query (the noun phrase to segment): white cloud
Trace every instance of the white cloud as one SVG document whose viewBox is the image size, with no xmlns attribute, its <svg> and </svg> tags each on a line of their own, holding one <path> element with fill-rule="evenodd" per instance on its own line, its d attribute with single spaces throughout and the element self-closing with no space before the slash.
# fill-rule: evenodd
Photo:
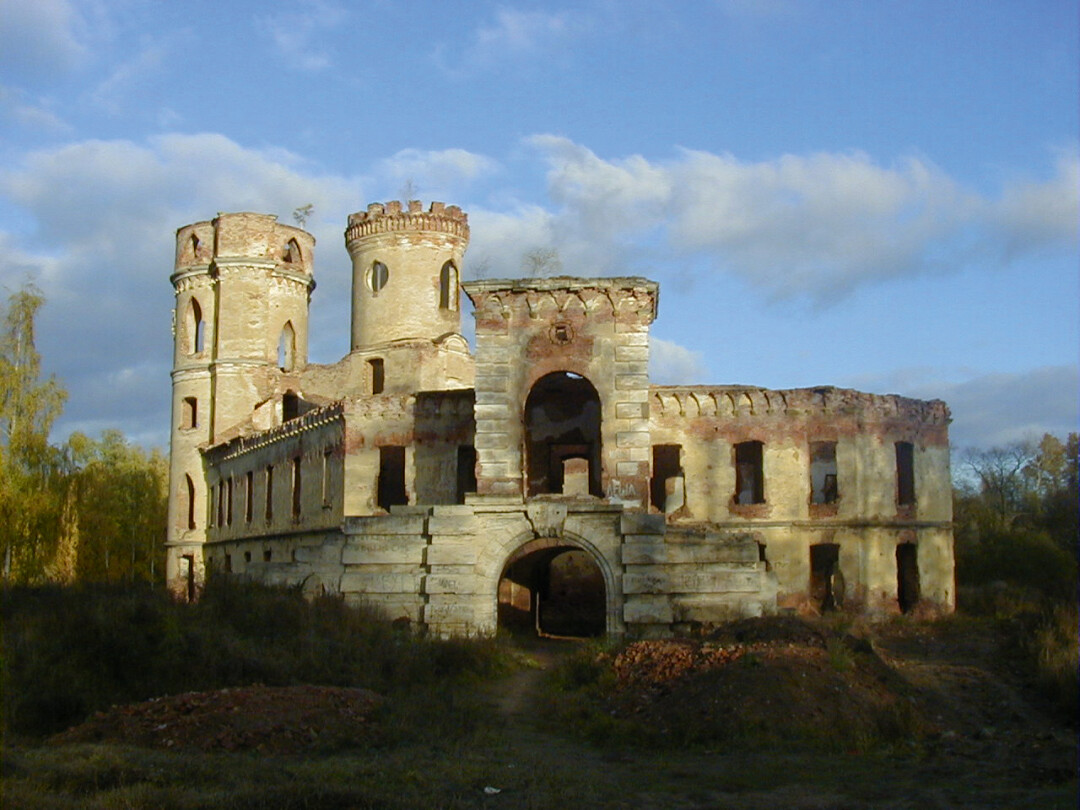
<svg viewBox="0 0 1080 810">
<path fill-rule="evenodd" d="M 554 244 L 556 224 L 552 215 L 540 206 L 524 205 L 513 209 L 497 211 L 476 208 L 469 211 L 471 238 L 464 271 L 467 278 L 500 278 L 520 276 L 522 256 L 531 250 L 550 247 Z"/>
<path fill-rule="evenodd" d="M 496 11 L 494 21 L 477 29 L 470 43 L 459 52 L 440 45 L 435 54 L 435 62 L 452 75 L 468 75 L 481 70 L 505 65 L 510 61 L 522 61 L 528 59 L 549 61 L 569 49 L 570 44 L 589 31 L 592 24 L 588 17 L 573 11 L 550 12 L 501 8 Z"/>
<path fill-rule="evenodd" d="M 702 353 L 688 349 L 674 342 L 665 340 L 654 336 L 650 336 L 649 372 L 652 383 L 661 385 L 704 384 L 706 371 Z"/>
<path fill-rule="evenodd" d="M 1048 244 L 1061 243 L 1075 245 L 1078 239 L 1078 224 L 1080 220 L 1080 155 L 1073 152 L 1060 154 L 1056 162 L 1054 176 L 1044 181 L 1022 180 L 1005 189 L 1000 200 L 994 204 L 992 215 L 1000 225 L 1007 255 L 1027 252 Z"/>
<path fill-rule="evenodd" d="M 169 282 L 174 250 L 172 235 L 180 225 L 213 217 L 218 210 L 279 212 L 284 222 L 294 208 L 312 202 L 316 211 L 307 226 L 328 249 L 319 262 L 319 292 L 312 313 L 312 335 L 331 333 L 348 319 L 348 260 L 340 246 L 343 217 L 361 206 L 361 189 L 354 179 L 317 175 L 296 156 L 282 150 L 250 150 L 218 134 L 158 136 L 140 144 L 129 141 L 86 141 L 30 154 L 19 165 L 0 173 L 0 193 L 22 208 L 35 230 L 20 236 L 0 234 L 0 243 L 9 259 L 0 269 L 0 284 L 12 290 L 31 277 L 44 291 L 47 302 L 41 313 L 39 348 L 49 369 L 58 373 L 72 393 L 67 410 L 83 425 L 112 420 L 126 431 L 144 419 L 148 408 L 167 421 L 171 293 Z M 141 369 L 135 379 L 155 380 L 135 396 L 136 384 L 104 383 L 117 368 Z"/>
<path fill-rule="evenodd" d="M 673 160 L 658 163 L 639 156 L 610 161 L 565 138 L 543 134 L 527 140 L 548 161 L 548 194 L 559 207 L 553 227 L 563 240 L 562 249 L 601 269 L 624 264 L 641 245 L 650 243 L 650 228 L 671 253 L 705 256 L 718 271 L 737 274 L 773 297 L 801 297 L 823 303 L 863 285 L 895 277 L 956 271 L 975 263 L 993 266 L 1020 252 L 1075 243 L 1079 173 L 1075 153 L 1060 159 L 1051 181 L 1008 185 L 997 200 L 967 190 L 927 160 L 913 156 L 886 167 L 862 153 L 790 155 L 749 163 L 731 155 L 684 150 Z"/>
<path fill-rule="evenodd" d="M 950 429 L 950 441 L 954 446 L 986 448 L 1039 437 L 1046 433 L 1062 436 L 1077 431 L 1080 418 L 1080 368 L 1067 366 L 1046 366 L 1018 372 L 980 374 L 967 369 L 938 369 L 926 368 L 902 369 L 883 376 L 866 376 L 856 382 L 858 387 L 878 391 L 890 391 L 921 399 L 942 399 L 949 405 L 953 419 Z"/>
<path fill-rule="evenodd" d="M 409 149 L 401 150 L 391 157 L 380 162 L 377 167 L 377 173 L 402 186 L 411 185 L 413 198 L 437 199 L 446 200 L 455 195 L 460 195 L 462 188 L 469 183 L 498 171 L 498 163 L 488 157 L 461 149 L 430 150 Z"/>
<path fill-rule="evenodd" d="M 256 24 L 258 29 L 271 40 L 278 51 L 291 67 L 308 72 L 316 72 L 329 67 L 332 62 L 332 53 L 324 41 L 325 35 L 341 26 L 348 16 L 346 10 L 338 4 L 324 0 L 300 0 L 295 11 L 270 15 L 257 19 Z"/>
</svg>

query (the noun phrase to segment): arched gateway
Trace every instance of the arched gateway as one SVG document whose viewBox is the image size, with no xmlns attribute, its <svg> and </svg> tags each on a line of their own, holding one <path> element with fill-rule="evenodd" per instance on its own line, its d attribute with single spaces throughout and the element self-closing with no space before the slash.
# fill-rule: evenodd
<svg viewBox="0 0 1080 810">
<path fill-rule="evenodd" d="M 513 632 L 524 632 L 550 636 L 585 637 L 620 631 L 619 607 L 616 600 L 618 591 L 610 567 L 598 549 L 582 538 L 566 534 L 560 537 L 547 537 L 524 540 L 507 558 L 499 577 L 496 590 L 498 625 Z"/>
</svg>

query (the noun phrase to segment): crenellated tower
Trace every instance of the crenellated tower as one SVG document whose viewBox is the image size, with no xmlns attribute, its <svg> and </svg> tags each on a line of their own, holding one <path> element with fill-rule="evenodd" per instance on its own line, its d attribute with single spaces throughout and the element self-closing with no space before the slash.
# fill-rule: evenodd
<svg viewBox="0 0 1080 810">
<path fill-rule="evenodd" d="M 427 211 L 415 200 L 404 205 L 398 201 L 370 204 L 367 210 L 350 215 L 344 237 L 353 267 L 351 351 L 364 357 L 370 366 L 369 393 L 416 391 L 466 387 L 472 384 L 472 366 L 466 343 L 460 332 L 460 282 L 462 263 L 469 239 L 468 216 L 457 207 L 433 201 Z"/>
<path fill-rule="evenodd" d="M 303 230 L 279 223 L 273 215 L 236 213 L 182 227 L 177 232 L 175 268 L 171 278 L 175 291 L 173 383 L 168 534 L 167 539 L 167 579 L 172 590 L 192 594 L 203 578 L 203 545 L 206 540 L 208 494 L 200 449 L 250 429 L 255 408 L 275 396 L 283 378 L 301 370 L 307 362 L 308 305 L 314 282 L 312 275 L 314 237 Z"/>
</svg>

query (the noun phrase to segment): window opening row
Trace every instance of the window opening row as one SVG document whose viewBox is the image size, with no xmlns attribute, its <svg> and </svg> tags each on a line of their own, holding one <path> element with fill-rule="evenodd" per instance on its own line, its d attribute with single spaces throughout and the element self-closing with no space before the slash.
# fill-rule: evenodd
<svg viewBox="0 0 1080 810">
<path fill-rule="evenodd" d="M 447 261 L 442 265 L 439 275 L 439 309 L 455 311 L 459 308 L 459 273 L 455 264 L 451 261 Z M 388 266 L 384 262 L 377 260 L 372 263 L 366 274 L 366 283 L 373 296 L 377 296 L 388 284 L 390 275 Z"/>
<path fill-rule="evenodd" d="M 234 479 L 229 477 L 218 482 L 217 488 L 210 491 L 210 526 L 232 526 L 234 511 L 233 491 Z M 295 520 L 300 520 L 303 510 L 303 468 L 302 457 L 296 456 L 289 461 L 291 517 Z M 329 449 L 323 453 L 321 471 L 321 501 L 324 508 L 332 506 L 333 490 L 331 484 L 333 450 Z M 264 470 L 265 493 L 264 508 L 264 519 L 268 524 L 274 520 L 275 465 L 267 465 Z M 249 524 L 254 521 L 255 509 L 255 471 L 247 471 L 243 477 L 244 499 L 244 521 Z M 186 475 L 184 489 L 186 499 L 184 508 L 187 528 L 195 529 L 195 488 L 191 475 Z"/>
<path fill-rule="evenodd" d="M 736 483 L 733 501 L 735 505 L 765 504 L 764 445 L 762 441 L 752 440 L 734 445 L 734 459 Z M 652 452 L 653 477 L 650 482 L 651 503 L 662 512 L 672 512 L 672 496 L 680 497 L 671 482 L 685 477 L 681 462 L 682 446 L 675 444 L 653 445 Z M 826 441 L 810 443 L 810 470 L 811 504 L 824 505 L 837 503 L 840 494 L 836 450 L 837 442 Z M 899 506 L 913 506 L 915 502 L 914 447 L 910 442 L 895 442 L 896 501 Z"/>
</svg>

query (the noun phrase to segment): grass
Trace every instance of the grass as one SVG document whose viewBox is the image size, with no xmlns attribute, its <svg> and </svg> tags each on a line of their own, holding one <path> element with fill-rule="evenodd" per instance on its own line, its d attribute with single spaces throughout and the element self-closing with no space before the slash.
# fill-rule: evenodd
<svg viewBox="0 0 1080 810">
<path fill-rule="evenodd" d="M 15 589 L 0 592 L 0 617 L 4 632 L 0 677 L 3 689 L 3 730 L 36 738 L 55 733 L 106 707 L 164 695 L 262 683 L 268 685 L 310 684 L 365 687 L 395 698 L 393 712 L 429 711 L 429 724 L 441 717 L 454 725 L 465 722 L 463 703 L 444 696 L 458 684 L 487 678 L 510 667 L 506 649 L 493 639 L 422 639 L 392 626 L 372 611 L 348 606 L 333 597 L 307 602 L 297 591 L 221 582 L 211 584 L 198 604 L 177 603 L 158 590 L 102 587 Z M 442 713 L 422 708 L 433 702 Z"/>
<path fill-rule="evenodd" d="M 490 682 L 524 659 L 520 652 L 498 640 L 427 640 L 395 629 L 370 612 L 327 599 L 308 603 L 292 592 L 247 586 L 210 590 L 199 605 L 176 604 L 156 593 L 98 589 L 0 592 L 4 638 L 2 669 L 6 737 L 0 765 L 0 806 L 48 810 L 138 808 L 161 810 L 212 808 L 539 808 L 657 806 L 782 806 L 814 800 L 814 806 L 893 806 L 901 795 L 913 806 L 951 801 L 989 806 L 1073 807 L 1076 782 L 1022 788 L 1004 767 L 980 774 L 974 799 L 970 775 L 933 762 L 933 778 L 926 778 L 918 753 L 895 751 L 855 754 L 811 746 L 779 746 L 767 752 L 699 739 L 691 748 L 657 743 L 641 725 L 611 716 L 603 706 L 615 683 L 608 662 L 618 647 L 598 642 L 585 645 L 557 666 L 539 712 L 544 726 L 508 721 L 484 703 Z M 379 734 L 357 748 L 291 756 L 238 753 L 165 752 L 106 743 L 55 747 L 37 742 L 58 725 L 59 710 L 77 719 L 100 707 L 169 692 L 252 683 L 302 682 L 365 686 L 388 696 Z M 1040 648 L 1059 652 L 1047 656 L 1048 671 L 1075 657 L 1075 613 L 1054 613 L 1036 636 Z M 824 672 L 841 672 L 864 655 L 857 647 L 832 645 Z M 736 664 L 757 679 L 769 668 L 749 656 Z M 484 794 L 485 786 L 500 788 L 499 795 Z"/>
</svg>

